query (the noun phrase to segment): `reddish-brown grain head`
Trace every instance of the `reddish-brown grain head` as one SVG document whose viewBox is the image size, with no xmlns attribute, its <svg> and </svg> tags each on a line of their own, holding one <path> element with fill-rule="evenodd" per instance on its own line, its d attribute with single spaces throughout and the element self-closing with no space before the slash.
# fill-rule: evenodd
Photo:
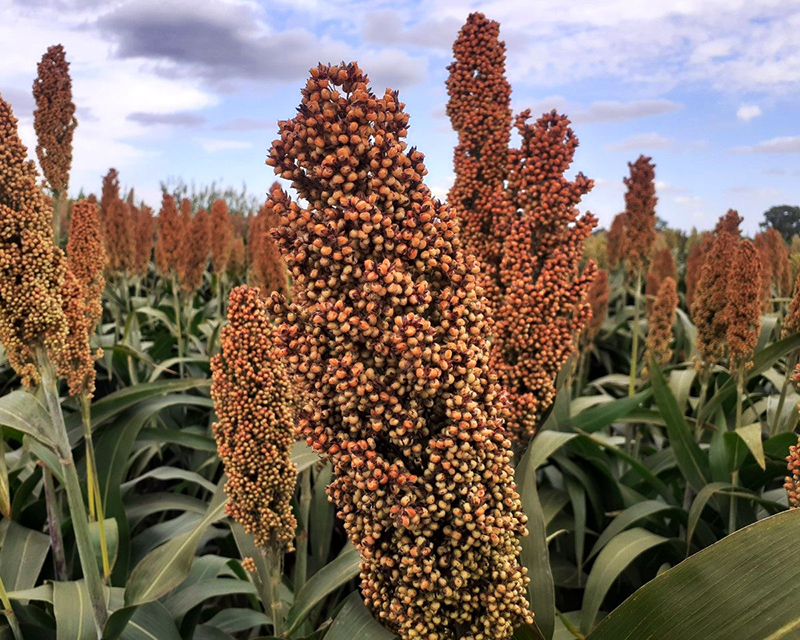
<svg viewBox="0 0 800 640">
<path fill-rule="evenodd" d="M 738 244 L 730 265 L 726 291 L 728 302 L 726 310 L 727 338 L 730 361 L 732 370 L 737 371 L 748 366 L 754 352 L 760 331 L 762 306 L 761 271 L 761 256 L 751 241 L 745 240 Z"/>
<path fill-rule="evenodd" d="M 211 238 L 210 219 L 208 213 L 201 209 L 192 217 L 188 226 L 183 227 L 183 237 L 177 267 L 178 282 L 182 291 L 186 293 L 192 293 L 198 290 L 202 284 L 204 273 L 209 259 Z"/>
<path fill-rule="evenodd" d="M 33 94 L 36 104 L 34 112 L 34 127 L 37 137 L 36 153 L 44 176 L 52 190 L 56 192 L 63 192 L 67 190 L 72 159 L 72 146 L 73 134 L 77 124 L 75 113 L 76 109 L 72 99 L 71 79 L 69 73 L 69 65 L 62 45 L 56 45 L 48 48 L 37 67 L 37 77 L 33 84 Z"/>
<path fill-rule="evenodd" d="M 668 277 L 661 282 L 656 297 L 648 314 L 648 331 L 646 343 L 648 352 L 660 366 L 668 364 L 672 356 L 671 346 L 673 338 L 673 329 L 678 303 L 677 286 L 674 278 Z"/>
<path fill-rule="evenodd" d="M 25 385 L 36 384 L 40 381 L 35 362 L 35 344 L 43 343 L 54 361 L 58 361 L 68 333 L 67 321 L 62 306 L 62 289 L 66 275 L 66 261 L 63 252 L 54 245 L 50 209 L 38 185 L 35 165 L 27 159 L 27 150 L 19 138 L 16 119 L 9 105 L 0 97 L 0 339 L 6 351 L 6 357 Z"/>
<path fill-rule="evenodd" d="M 211 208 L 211 253 L 213 272 L 219 276 L 226 272 L 232 249 L 234 231 L 227 204 L 224 199 L 219 198 L 213 202 Z"/>
<path fill-rule="evenodd" d="M 166 277 L 177 272 L 177 266 L 181 250 L 181 245 L 184 235 L 181 217 L 178 212 L 174 197 L 164 191 L 162 195 L 162 202 L 157 221 L 157 238 L 155 250 L 156 265 L 162 276 Z"/>
<path fill-rule="evenodd" d="M 623 181 L 626 187 L 625 202 L 626 207 L 624 215 L 625 237 L 625 260 L 630 273 L 634 273 L 645 266 L 656 238 L 655 226 L 656 222 L 655 208 L 657 201 L 655 193 L 655 166 L 649 157 L 641 156 L 634 162 L 628 164 L 630 174 Z"/>
<path fill-rule="evenodd" d="M 361 555 L 361 591 L 378 620 L 404 638 L 509 639 L 515 627 L 533 619 L 525 599 L 527 579 L 518 559 L 526 522 L 513 480 L 510 445 L 501 422 L 502 397 L 489 369 L 489 323 L 479 289 L 477 261 L 461 252 L 452 212 L 432 198 L 422 179 L 427 172 L 422 153 L 406 146 L 408 117 L 396 91 L 374 96 L 364 73 L 354 64 L 314 68 L 302 91 L 302 104 L 293 118 L 279 123 L 280 132 L 266 162 L 294 187 L 307 209 L 273 191 L 270 201 L 281 222 L 274 234 L 294 281 L 292 303 L 273 292 L 273 311 L 280 317 L 277 332 L 282 354 L 306 396 L 297 426 L 310 445 L 331 460 L 336 475 L 328 490 L 349 537 Z"/>
</svg>

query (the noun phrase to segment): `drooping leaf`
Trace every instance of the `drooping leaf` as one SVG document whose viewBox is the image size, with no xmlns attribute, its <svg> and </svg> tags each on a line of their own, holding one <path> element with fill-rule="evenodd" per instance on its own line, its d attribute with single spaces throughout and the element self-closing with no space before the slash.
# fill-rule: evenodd
<svg viewBox="0 0 800 640">
<path fill-rule="evenodd" d="M 326 640 L 392 640 L 397 637 L 377 622 L 364 604 L 358 592 L 353 592 L 348 596 L 325 636 Z"/>
<path fill-rule="evenodd" d="M 800 579 L 800 566 L 796 561 L 796 542 L 800 536 L 800 511 L 787 511 L 744 528 L 701 551 L 663 573 L 639 589 L 600 623 L 587 640 L 761 640 L 793 640 L 800 631 L 800 609 L 796 605 L 797 584 Z"/>
<path fill-rule="evenodd" d="M 359 555 L 355 547 L 349 546 L 339 556 L 307 581 L 299 593 L 295 595 L 295 600 L 287 615 L 287 625 L 291 631 L 298 627 L 314 607 L 326 596 L 359 575 L 360 567 Z"/>
<path fill-rule="evenodd" d="M 18 591 L 32 588 L 36 583 L 48 554 L 50 546 L 50 539 L 48 535 L 23 526 L 13 521 L 9 521 L 0 553 L 0 576 L 7 591 Z"/>
<path fill-rule="evenodd" d="M 595 619 L 609 588 L 617 578 L 639 555 L 657 545 L 664 543 L 668 540 L 639 527 L 621 532 L 607 543 L 598 556 L 589 575 L 585 589 L 581 617 L 580 628 L 583 633 L 588 633 L 594 624 Z"/>
</svg>

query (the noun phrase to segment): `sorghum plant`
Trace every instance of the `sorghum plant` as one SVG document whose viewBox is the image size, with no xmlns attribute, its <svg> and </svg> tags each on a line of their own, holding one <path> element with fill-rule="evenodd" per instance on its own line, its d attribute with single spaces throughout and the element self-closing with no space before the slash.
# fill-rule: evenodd
<svg viewBox="0 0 800 640">
<path fill-rule="evenodd" d="M 675 280 L 671 277 L 667 277 L 661 283 L 658 289 L 658 293 L 649 313 L 648 320 L 647 351 L 660 366 L 668 363 L 672 356 L 671 344 L 673 337 L 673 329 L 678 303 L 677 288 Z"/>
<path fill-rule="evenodd" d="M 790 509 L 795 509 L 800 508 L 800 438 L 797 444 L 790 446 L 789 454 L 786 458 L 788 474 L 785 480 L 784 486 L 787 492 L 788 502 Z"/>
<path fill-rule="evenodd" d="M 706 233 L 700 240 L 693 245 L 689 252 L 686 262 L 685 274 L 686 298 L 686 306 L 690 311 L 693 307 L 695 291 L 702 274 L 702 269 L 706 255 L 710 248 L 713 242 L 713 235 Z"/>
<path fill-rule="evenodd" d="M 772 288 L 774 287 L 775 297 L 781 297 L 791 295 L 791 266 L 789 260 L 789 251 L 780 233 L 775 228 L 770 228 L 764 232 L 756 235 L 754 239 L 754 244 L 760 256 L 763 303 L 765 311 L 770 311 L 772 307 Z"/>
<path fill-rule="evenodd" d="M 60 234 L 58 225 L 61 218 L 62 196 L 66 194 L 72 159 L 72 141 L 77 122 L 75 115 L 75 106 L 72 100 L 71 79 L 69 73 L 69 65 L 62 45 L 55 45 L 48 48 L 37 67 L 37 77 L 33 84 L 33 94 L 36 104 L 34 112 L 34 127 L 37 137 L 36 152 L 42 172 L 53 194 L 53 213 L 54 237 L 58 240 Z"/>
<path fill-rule="evenodd" d="M 727 327 L 727 341 L 731 368 L 734 373 L 746 369 L 754 351 L 759 336 L 761 321 L 761 258 L 757 249 L 749 240 L 743 240 L 736 248 L 732 259 L 726 288 L 727 304 L 725 311 Z"/>
<path fill-rule="evenodd" d="M 211 205 L 211 253 L 213 272 L 219 277 L 226 271 L 233 246 L 233 227 L 227 205 L 224 199 L 217 199 Z"/>
<path fill-rule="evenodd" d="M 697 329 L 696 345 L 700 358 L 701 367 L 707 369 L 724 358 L 729 317 L 725 310 L 728 304 L 728 283 L 739 240 L 739 225 L 742 219 L 735 210 L 730 210 L 717 222 L 711 242 L 704 259 L 700 279 L 695 290 L 691 314 Z M 739 282 L 738 276 L 734 281 Z"/>
<path fill-rule="evenodd" d="M 613 219 L 608 232 L 607 241 L 607 260 L 610 268 L 616 268 L 624 259 L 626 252 L 625 217 L 624 212 L 616 215 Z"/>
<path fill-rule="evenodd" d="M 555 397 L 555 376 L 573 352 L 578 336 L 588 317 L 589 308 L 583 301 L 595 270 L 593 262 L 582 272 L 578 271 L 585 241 L 597 221 L 591 214 L 580 216 L 576 207 L 593 183 L 581 173 L 571 182 L 563 176 L 571 164 L 578 142 L 566 118 L 553 111 L 531 124 L 526 110 L 513 122 L 522 139 L 519 149 L 509 149 L 512 118 L 510 108 L 510 87 L 505 78 L 505 46 L 499 39 L 499 25 L 479 13 L 470 14 L 453 46 L 455 60 L 449 67 L 447 112 L 460 139 L 454 155 L 456 179 L 449 198 L 460 223 L 466 251 L 478 257 L 482 275 L 481 282 L 495 321 L 492 366 L 511 401 L 507 407 L 508 431 L 522 442 L 534 435 L 542 416 Z"/>
<path fill-rule="evenodd" d="M 646 282 L 647 310 L 649 312 L 656 298 L 662 282 L 667 278 L 672 278 L 677 282 L 677 271 L 674 258 L 671 249 L 664 247 L 654 253 L 647 274 Z"/>
<path fill-rule="evenodd" d="M 0 271 L 0 337 L 9 361 L 21 378 L 25 387 L 41 383 L 52 422 L 51 445 L 58 457 L 65 486 L 83 573 L 86 580 L 99 637 L 107 616 L 106 605 L 96 560 L 89 536 L 89 527 L 80 485 L 60 404 L 54 367 L 72 369 L 73 347 L 80 341 L 80 348 L 88 350 L 87 335 L 78 335 L 68 348 L 69 322 L 82 323 L 82 285 L 72 273 L 64 292 L 67 261 L 62 251 L 54 243 L 49 208 L 38 184 L 34 164 L 26 160 L 26 149 L 19 140 L 16 121 L 8 104 L 0 96 Z"/>
<path fill-rule="evenodd" d="M 288 296 L 288 283 L 286 267 L 275 242 L 270 233 L 279 223 L 279 218 L 274 211 L 274 207 L 265 206 L 261 207 L 257 215 L 251 218 L 248 234 L 249 272 L 249 283 L 253 286 L 258 288 L 264 296 L 268 296 L 274 291 Z M 273 202 L 286 201 L 287 197 L 276 182 L 270 189 L 270 197 Z"/>
<path fill-rule="evenodd" d="M 432 198 L 422 179 L 426 173 L 423 154 L 405 144 L 409 119 L 395 91 L 375 96 L 357 64 L 312 68 L 296 117 L 280 123 L 280 138 L 273 143 L 267 162 L 309 204 L 306 210 L 274 190 L 266 206 L 281 218 L 275 236 L 295 283 L 292 303 L 272 293 L 283 353 L 307 396 L 297 427 L 315 450 L 332 460 L 335 477 L 328 490 L 350 539 L 361 554 L 361 586 L 366 602 L 384 624 L 405 638 L 509 639 L 515 626 L 532 619 L 525 598 L 527 578 L 517 559 L 526 522 L 513 481 L 510 445 L 502 425 L 500 390 L 490 377 L 486 309 L 477 285 L 478 263 L 461 251 L 452 212 Z"/>
<path fill-rule="evenodd" d="M 221 353 L 212 358 L 212 396 L 218 420 L 213 426 L 218 452 L 226 471 L 227 513 L 254 536 L 255 544 L 267 552 L 273 574 L 270 578 L 275 635 L 283 631 L 278 590 L 281 578 L 281 561 L 284 551 L 291 551 L 297 524 L 290 505 L 297 477 L 296 465 L 291 461 L 291 447 L 295 439 L 294 429 L 297 410 L 297 398 L 286 367 L 276 352 L 267 305 L 256 288 L 241 286 L 231 292 L 227 312 L 228 324 L 221 330 Z"/>
<path fill-rule="evenodd" d="M 119 174 L 116 169 L 110 168 L 106 175 L 102 178 L 102 186 L 100 203 L 99 208 L 101 231 L 105 237 L 105 225 L 112 203 L 120 198 Z"/>
<path fill-rule="evenodd" d="M 134 258 L 131 269 L 133 274 L 140 278 L 144 277 L 147 273 L 153 248 L 154 219 L 152 209 L 143 203 L 140 207 L 131 209 L 131 213 L 135 216 L 134 222 L 135 226 L 135 232 L 134 243 L 135 247 Z"/>
<path fill-rule="evenodd" d="M 208 213 L 202 209 L 195 213 L 188 225 L 183 225 L 183 238 L 177 264 L 178 281 L 182 292 L 190 294 L 195 292 L 200 287 L 207 265 L 210 252 L 211 232 Z"/>
<path fill-rule="evenodd" d="M 155 257 L 157 268 L 164 278 L 176 274 L 182 239 L 185 231 L 181 228 L 181 220 L 173 196 L 165 191 L 162 196 L 162 203 L 157 222 L 158 230 L 158 235 L 155 250 Z"/>
</svg>

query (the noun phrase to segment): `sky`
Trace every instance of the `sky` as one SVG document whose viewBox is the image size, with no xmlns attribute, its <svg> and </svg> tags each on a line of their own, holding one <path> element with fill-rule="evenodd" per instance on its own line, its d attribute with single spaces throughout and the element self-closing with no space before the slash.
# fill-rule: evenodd
<svg viewBox="0 0 800 640">
<path fill-rule="evenodd" d="M 62 43 L 67 51 L 79 124 L 75 134 L 70 192 L 100 192 L 101 177 L 112 166 L 119 170 L 122 186 L 158 208 L 161 181 L 178 175 L 188 182 L 243 185 L 260 199 L 275 178 L 264 162 L 279 121 L 293 116 L 309 68 L 319 63 L 357 60 L 379 95 L 387 86 L 398 90 L 410 116 L 409 141 L 426 154 L 431 190 L 444 200 L 453 178 L 452 151 L 457 139 L 445 114 L 447 66 L 452 59 L 451 44 L 469 12 L 479 10 L 500 23 L 515 113 L 530 108 L 535 115 L 554 108 L 569 116 L 580 143 L 570 176 L 580 170 L 596 181 L 580 208 L 594 212 L 605 227 L 622 208 L 627 163 L 646 153 L 656 164 L 658 215 L 674 227 L 708 229 L 730 207 L 743 214 L 745 231 L 755 232 L 766 208 L 779 204 L 800 204 L 800 0 L 497 0 L 493 1 L 215 0 L 0 0 L 0 95 L 11 104 L 20 122 L 20 134 L 34 156 L 32 84 L 38 62 L 49 45 Z"/>
</svg>

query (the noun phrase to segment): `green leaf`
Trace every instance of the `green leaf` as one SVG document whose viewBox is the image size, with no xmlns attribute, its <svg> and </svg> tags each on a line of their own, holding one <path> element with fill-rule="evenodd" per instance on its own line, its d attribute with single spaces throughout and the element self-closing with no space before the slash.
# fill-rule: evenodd
<svg viewBox="0 0 800 640">
<path fill-rule="evenodd" d="M 35 585 L 49 551 L 50 545 L 50 540 L 49 536 L 39 531 L 27 528 L 13 521 L 8 521 L 8 525 L 0 554 L 0 577 L 7 591 L 17 591 L 31 588 Z"/>
<path fill-rule="evenodd" d="M 578 436 L 574 433 L 569 433 L 547 430 L 539 432 L 530 444 L 525 455 L 528 455 L 528 469 L 534 472 L 543 464 L 559 449 Z"/>
<path fill-rule="evenodd" d="M 607 543 L 617 535 L 639 520 L 658 514 L 686 518 L 684 511 L 673 506 L 654 500 L 648 500 L 635 504 L 619 513 L 605 530 L 601 534 L 586 559 L 590 559 L 600 552 Z"/>
<path fill-rule="evenodd" d="M 196 378 L 186 378 L 174 380 L 164 380 L 148 383 L 142 383 L 122 389 L 103 397 L 92 404 L 91 409 L 92 425 L 93 429 L 100 424 L 146 400 L 189 390 L 208 387 L 210 383 L 210 379 Z M 81 417 L 79 411 L 64 417 L 70 436 L 70 440 L 74 447 L 82 438 Z M 210 401 L 205 397 L 205 404 L 210 407 Z"/>
<path fill-rule="evenodd" d="M 762 350 L 755 353 L 751 367 L 746 371 L 746 382 L 769 370 L 780 358 L 800 349 L 800 333 L 796 333 L 774 343 Z M 698 419 L 704 422 L 724 403 L 735 396 L 736 386 L 734 379 L 730 378 L 703 407 Z"/>
<path fill-rule="evenodd" d="M 319 455 L 314 452 L 312 448 L 302 441 L 296 441 L 292 447 L 291 454 L 291 458 L 297 467 L 297 472 L 299 473 L 316 463 L 320 461 Z"/>
<path fill-rule="evenodd" d="M 133 570 L 125 588 L 125 605 L 130 606 L 143 604 L 157 599 L 167 594 L 184 580 L 190 571 L 197 547 L 207 527 L 224 514 L 225 501 L 211 502 L 207 514 L 194 531 L 175 538 L 148 554 Z"/>
<path fill-rule="evenodd" d="M 748 448 L 756 461 L 762 469 L 766 469 L 766 464 L 763 446 L 762 437 L 761 424 L 757 422 L 751 424 L 742 426 L 736 429 L 736 432 Z"/>
<path fill-rule="evenodd" d="M 180 394 L 163 397 L 152 397 L 143 401 L 139 398 L 141 405 L 134 409 L 126 412 L 117 420 L 103 431 L 95 442 L 98 478 L 103 506 L 104 516 L 117 519 L 119 534 L 119 557 L 112 575 L 112 582 L 121 587 L 128 573 L 130 558 L 130 531 L 120 489 L 124 477 L 128 468 L 130 452 L 136 437 L 147 421 L 164 409 L 174 406 L 182 405 L 195 406 L 208 400 L 200 397 Z"/>
<path fill-rule="evenodd" d="M 696 491 L 700 491 L 707 482 L 707 465 L 702 453 L 685 421 L 674 396 L 666 384 L 662 373 L 655 359 L 651 357 L 649 371 L 656 401 L 666 421 L 666 427 L 670 445 L 675 452 L 676 459 L 683 475 Z"/>
<path fill-rule="evenodd" d="M 202 581 L 181 590 L 166 600 L 165 605 L 173 619 L 179 619 L 196 606 L 208 599 L 233 594 L 253 594 L 257 592 L 254 584 L 248 581 L 226 578 L 214 578 L 216 579 Z"/>
<path fill-rule="evenodd" d="M 529 602 L 546 640 L 552 639 L 555 626 L 555 595 L 553 578 L 550 565 L 548 545 L 546 537 L 546 521 L 538 495 L 534 459 L 531 452 L 535 443 L 531 442 L 516 469 L 517 483 L 523 511 L 528 518 L 528 526 L 529 535 L 520 540 L 521 547 L 520 562 L 527 570 L 530 581 L 528 588 L 528 596 Z"/>
<path fill-rule="evenodd" d="M 138 608 L 122 633 L 121 640 L 181 640 L 181 636 L 171 616 L 164 606 L 158 602 L 150 602 Z"/>
<path fill-rule="evenodd" d="M 636 528 L 622 532 L 615 537 L 603 548 L 593 566 L 586 585 L 581 613 L 580 630 L 586 634 L 594 624 L 595 619 L 609 588 L 620 574 L 640 555 L 647 550 L 669 540 L 641 528 Z"/>
<path fill-rule="evenodd" d="M 778 640 L 794 640 L 800 631 L 800 609 L 796 606 L 797 586 L 800 581 L 800 565 L 796 562 L 797 542 L 800 537 L 800 511 L 787 511 L 744 528 L 701 551 L 660 575 L 638 590 L 600 623 L 586 640 Z"/>
<path fill-rule="evenodd" d="M 106 541 L 106 546 L 108 553 L 109 564 L 112 569 L 117 559 L 119 547 L 119 533 L 116 519 L 111 518 L 104 519 L 104 530 Z M 102 569 L 103 565 L 102 560 L 102 550 L 100 532 L 100 527 L 98 522 L 90 522 L 89 526 L 90 540 L 94 550 L 98 566 Z"/>
<path fill-rule="evenodd" d="M 571 423 L 574 428 L 589 433 L 593 433 L 621 419 L 637 408 L 652 395 L 652 389 L 647 389 L 632 396 L 622 398 L 606 404 L 590 408 L 571 418 Z"/>
<path fill-rule="evenodd" d="M 360 569 L 360 557 L 355 547 L 349 546 L 334 560 L 309 579 L 297 595 L 294 602 L 288 613 L 287 622 L 290 632 L 296 630 L 313 608 L 326 596 L 359 575 Z"/>
<path fill-rule="evenodd" d="M 523 625 L 516 629 L 513 636 L 513 640 L 546 640 L 545 636 L 535 621 L 532 625 Z"/>
<path fill-rule="evenodd" d="M 214 615 L 205 625 L 215 627 L 227 633 L 236 633 L 266 625 L 271 625 L 271 621 L 269 617 L 261 612 L 250 609 L 236 608 L 225 608 Z"/>
<path fill-rule="evenodd" d="M 21 390 L 17 390 L 0 397 L 0 425 L 7 426 L 28 435 L 48 447 L 54 448 L 55 444 L 52 423 L 49 413 L 43 404 L 31 393 Z"/>
<path fill-rule="evenodd" d="M 377 622 L 364 604 L 358 592 L 353 592 L 348 596 L 325 636 L 326 640 L 392 640 L 397 637 Z"/>
<path fill-rule="evenodd" d="M 97 635 L 90 597 L 84 580 L 74 582 L 52 582 L 54 615 L 57 623 L 57 640 L 97 640 Z"/>
<path fill-rule="evenodd" d="M 681 370 L 677 369 L 670 372 L 669 384 L 678 404 L 681 413 L 685 412 L 687 406 L 691 388 L 697 374 L 696 368 L 690 364 L 689 368 Z"/>
</svg>

